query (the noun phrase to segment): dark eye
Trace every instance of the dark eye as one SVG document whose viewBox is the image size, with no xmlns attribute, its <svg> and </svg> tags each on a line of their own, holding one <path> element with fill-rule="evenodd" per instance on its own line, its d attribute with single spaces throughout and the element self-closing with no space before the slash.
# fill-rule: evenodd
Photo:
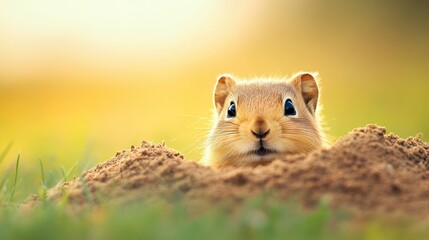
<svg viewBox="0 0 429 240">
<path fill-rule="evenodd" d="M 227 112 L 227 116 L 228 118 L 232 118 L 236 117 L 236 106 L 234 102 L 232 100 L 231 102 Z"/>
<path fill-rule="evenodd" d="M 290 99 L 287 99 L 285 103 L 284 111 L 284 115 L 287 116 L 292 116 L 296 115 L 296 111 L 292 102 Z"/>
</svg>

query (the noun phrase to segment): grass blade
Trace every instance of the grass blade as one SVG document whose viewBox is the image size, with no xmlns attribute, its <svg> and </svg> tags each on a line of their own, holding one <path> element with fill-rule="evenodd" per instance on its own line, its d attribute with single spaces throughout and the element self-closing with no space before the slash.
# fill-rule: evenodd
<svg viewBox="0 0 429 240">
<path fill-rule="evenodd" d="M 10 203 L 13 199 L 14 194 L 15 192 L 18 176 L 19 164 L 20 158 L 20 154 L 18 154 L 16 162 L 15 174 L 14 183 L 11 193 L 10 200 L 9 199 Z"/>
<path fill-rule="evenodd" d="M 60 168 L 64 183 L 65 182 L 67 181 L 67 177 L 63 166 L 60 167 Z"/>
<path fill-rule="evenodd" d="M 5 191 L 4 186 L 7 184 L 8 178 L 9 173 L 6 173 L 0 184 L 0 202 L 1 204 L 1 199 Z"/>
<path fill-rule="evenodd" d="M 11 148 L 13 144 L 13 142 L 10 142 L 3 151 L 1 155 L 0 156 L 0 163 L 1 163 Z"/>
<path fill-rule="evenodd" d="M 40 167 L 41 168 L 42 182 L 43 185 L 46 189 L 46 185 L 45 176 L 43 164 L 41 159 L 39 159 Z"/>
<path fill-rule="evenodd" d="M 66 179 L 70 179 L 70 177 L 73 172 L 76 168 L 77 166 L 77 162 L 75 162 L 73 166 L 68 170 L 66 175 Z"/>
</svg>

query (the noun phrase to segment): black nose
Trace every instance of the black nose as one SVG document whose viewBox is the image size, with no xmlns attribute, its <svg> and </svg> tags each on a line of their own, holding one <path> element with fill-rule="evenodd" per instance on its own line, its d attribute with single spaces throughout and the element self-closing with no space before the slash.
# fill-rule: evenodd
<svg viewBox="0 0 429 240">
<path fill-rule="evenodd" d="M 252 130 L 251 129 L 252 134 L 256 137 L 262 139 L 264 138 L 269 134 L 270 130 L 268 130 L 264 133 L 256 133 Z"/>
</svg>

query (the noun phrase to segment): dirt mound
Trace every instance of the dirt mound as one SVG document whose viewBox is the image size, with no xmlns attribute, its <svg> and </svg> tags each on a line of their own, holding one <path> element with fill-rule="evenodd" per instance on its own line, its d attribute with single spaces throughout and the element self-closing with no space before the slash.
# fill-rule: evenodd
<svg viewBox="0 0 429 240">
<path fill-rule="evenodd" d="M 141 146 L 118 152 L 115 157 L 90 169 L 80 177 L 49 190 L 46 199 L 57 201 L 67 193 L 70 206 L 79 208 L 106 199 L 118 201 L 126 201 L 144 198 L 159 197 L 170 199 L 180 197 L 190 202 L 202 202 L 210 204 L 227 202 L 238 203 L 244 199 L 269 191 L 272 196 L 281 201 L 296 197 L 306 206 L 314 206 L 323 197 L 330 199 L 333 207 L 347 208 L 352 211 L 367 213 L 381 213 L 425 216 L 429 215 L 429 146 L 416 138 L 401 139 L 393 134 L 386 135 L 386 129 L 372 125 L 354 130 L 340 139 L 329 148 L 314 152 L 308 155 L 292 156 L 277 160 L 267 165 L 254 168 L 215 170 L 183 159 L 181 154 L 162 145 L 154 145 L 144 141 Z"/>
</svg>

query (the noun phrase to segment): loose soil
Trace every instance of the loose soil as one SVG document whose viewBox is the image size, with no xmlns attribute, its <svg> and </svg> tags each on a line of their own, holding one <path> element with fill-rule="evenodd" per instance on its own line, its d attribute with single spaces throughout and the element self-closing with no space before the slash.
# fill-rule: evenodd
<svg viewBox="0 0 429 240">
<path fill-rule="evenodd" d="M 87 171 L 79 178 L 58 185 L 47 192 L 47 199 L 53 201 L 64 199 L 64 193 L 68 196 L 68 205 L 73 209 L 81 209 L 104 201 L 125 202 L 151 198 L 160 198 L 170 200 L 180 198 L 190 205 L 201 206 L 202 203 L 210 205 L 229 203 L 233 206 L 249 198 L 263 194 L 267 194 L 278 201 L 298 200 L 305 207 L 313 207 L 322 199 L 328 199 L 331 206 L 335 208 L 344 208 L 353 213 L 413 216 L 429 216 L 429 145 L 416 138 L 402 139 L 392 134 L 386 134 L 386 129 L 371 124 L 364 128 L 358 128 L 340 139 L 329 148 L 316 151 L 308 155 L 288 156 L 274 161 L 267 165 L 249 168 L 215 170 L 184 159 L 180 153 L 161 144 L 157 145 L 144 141 L 140 146 L 119 152 L 112 159 L 102 163 Z M 27 205 L 31 205 L 38 200 L 27 200 Z"/>
</svg>

